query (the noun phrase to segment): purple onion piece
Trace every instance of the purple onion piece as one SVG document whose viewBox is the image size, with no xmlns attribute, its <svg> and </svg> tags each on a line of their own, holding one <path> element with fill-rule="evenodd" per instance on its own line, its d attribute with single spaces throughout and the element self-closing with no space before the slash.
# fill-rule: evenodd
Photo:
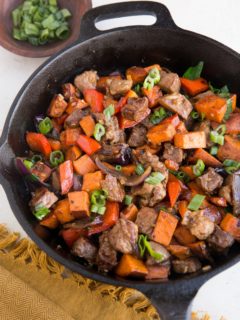
<svg viewBox="0 0 240 320">
<path fill-rule="evenodd" d="M 37 114 L 34 118 L 34 124 L 37 131 L 39 132 L 39 124 L 46 116 L 42 114 L 38 115 Z"/>
<path fill-rule="evenodd" d="M 81 191 L 82 187 L 82 176 L 74 174 L 73 177 L 73 190 L 76 191 Z"/>
<path fill-rule="evenodd" d="M 29 175 L 31 174 L 30 170 L 25 166 L 23 162 L 25 159 L 26 158 L 21 158 L 19 157 L 15 159 L 15 165 L 20 174 L 24 176 Z"/>
</svg>

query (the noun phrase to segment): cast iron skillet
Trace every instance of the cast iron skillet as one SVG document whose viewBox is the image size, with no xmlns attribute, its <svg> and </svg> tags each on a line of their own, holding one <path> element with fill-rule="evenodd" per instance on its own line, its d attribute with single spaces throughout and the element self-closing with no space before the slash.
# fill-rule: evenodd
<svg viewBox="0 0 240 320">
<path fill-rule="evenodd" d="M 59 241 L 55 234 L 49 237 L 44 237 L 40 235 L 34 219 L 28 207 L 29 195 L 21 178 L 15 170 L 13 163 L 15 156 L 24 155 L 27 148 L 24 137 L 27 130 L 33 129 L 33 119 L 34 115 L 45 112 L 52 95 L 60 89 L 60 85 L 65 81 L 72 79 L 75 74 L 87 69 L 96 69 L 101 74 L 107 74 L 119 67 L 124 68 L 134 65 L 148 65 L 157 63 L 181 73 L 189 66 L 195 64 L 202 59 L 205 63 L 204 77 L 212 80 L 217 86 L 228 84 L 232 92 L 239 92 L 240 58 L 238 53 L 213 40 L 198 34 L 181 29 L 175 25 L 167 8 L 163 4 L 147 1 L 135 2 L 118 3 L 96 8 L 86 13 L 82 21 L 80 40 L 70 47 L 51 58 L 39 68 L 35 72 L 25 84 L 14 101 L 8 115 L 0 142 L 0 181 L 7 195 L 11 207 L 17 219 L 27 233 L 38 246 L 53 258 L 70 269 L 87 277 L 113 285 L 130 287 L 140 290 L 150 298 L 159 311 L 162 319 L 177 320 L 185 318 L 188 305 L 202 284 L 215 275 L 238 262 L 240 257 L 238 246 L 233 247 L 228 256 L 216 262 L 216 266 L 210 271 L 189 276 L 171 278 L 168 282 L 147 282 L 139 280 L 118 279 L 111 275 L 106 276 L 77 262 L 64 251 L 57 251 L 56 246 Z M 95 27 L 95 22 L 104 19 L 123 16 L 139 15 L 140 14 L 156 15 L 157 21 L 153 26 L 147 27 L 139 26 L 120 28 L 105 32 L 98 31 Z"/>
</svg>

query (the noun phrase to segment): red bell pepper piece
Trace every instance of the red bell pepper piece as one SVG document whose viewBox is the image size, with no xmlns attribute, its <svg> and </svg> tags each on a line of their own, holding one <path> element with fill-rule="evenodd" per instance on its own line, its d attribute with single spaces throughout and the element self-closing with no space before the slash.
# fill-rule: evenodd
<svg viewBox="0 0 240 320">
<path fill-rule="evenodd" d="M 67 194 L 71 188 L 73 184 L 73 168 L 72 161 L 70 160 L 68 160 L 59 165 L 60 182 L 61 188 L 61 193 L 63 194 Z"/>
<path fill-rule="evenodd" d="M 83 93 L 85 101 L 89 104 L 92 110 L 92 112 L 94 112 L 98 113 L 102 112 L 104 108 L 103 103 L 104 95 L 98 91 L 94 89 L 85 89 Z"/>
<path fill-rule="evenodd" d="M 90 236 L 94 234 L 102 232 L 108 229 L 116 223 L 119 218 L 119 213 L 120 211 L 118 202 L 113 202 L 107 201 L 106 208 L 106 210 L 103 217 L 103 223 L 100 225 L 95 225 L 89 228 L 88 233 L 89 237 Z"/>
<path fill-rule="evenodd" d="M 101 145 L 95 140 L 89 137 L 84 135 L 80 135 L 76 142 L 83 151 L 89 156 L 93 154 L 97 151 L 101 149 Z"/>
<path fill-rule="evenodd" d="M 175 207 L 174 206 L 181 192 L 181 185 L 179 181 L 179 180 L 175 181 L 172 181 L 168 182 L 167 186 L 169 198 L 171 207 Z"/>
<path fill-rule="evenodd" d="M 67 245 L 71 248 L 76 240 L 81 236 L 87 236 L 87 231 L 81 228 L 69 228 L 71 229 L 62 230 L 61 233 L 60 233 Z"/>
<path fill-rule="evenodd" d="M 44 156 L 49 157 L 52 150 L 51 146 L 48 140 L 43 134 L 39 133 L 31 132 L 27 132 L 26 136 L 26 140 L 28 144 L 30 149 L 33 151 L 41 152 Z"/>
<path fill-rule="evenodd" d="M 180 123 L 181 122 L 178 115 L 176 114 L 173 115 L 165 119 L 160 123 L 163 124 L 171 124 L 176 128 Z"/>
<path fill-rule="evenodd" d="M 120 98 L 120 99 L 115 107 L 115 114 L 119 113 L 123 107 L 127 102 L 128 98 L 128 95 L 125 96 Z"/>
</svg>

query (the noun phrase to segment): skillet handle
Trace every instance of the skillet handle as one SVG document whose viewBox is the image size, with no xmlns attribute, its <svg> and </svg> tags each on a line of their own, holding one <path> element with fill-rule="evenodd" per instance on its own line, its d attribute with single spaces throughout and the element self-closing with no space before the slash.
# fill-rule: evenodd
<svg viewBox="0 0 240 320">
<path fill-rule="evenodd" d="M 80 35 L 80 39 L 81 41 L 89 39 L 93 37 L 107 33 L 114 30 L 123 30 L 127 28 L 134 28 L 132 27 L 124 27 L 112 29 L 111 30 L 101 31 L 96 28 L 95 23 L 104 20 L 108 19 L 124 17 L 142 15 L 148 15 L 156 17 L 156 23 L 152 25 L 154 26 L 174 29 L 178 28 L 174 22 L 169 11 L 166 6 L 160 3 L 151 1 L 128 1 L 126 2 L 118 3 L 101 6 L 92 9 L 85 13 L 86 14 L 82 17 Z"/>
</svg>

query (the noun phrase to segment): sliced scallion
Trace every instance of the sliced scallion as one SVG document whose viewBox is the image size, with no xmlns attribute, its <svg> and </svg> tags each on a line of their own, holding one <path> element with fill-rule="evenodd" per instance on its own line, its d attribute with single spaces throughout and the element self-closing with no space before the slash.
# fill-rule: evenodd
<svg viewBox="0 0 240 320">
<path fill-rule="evenodd" d="M 200 207 L 205 198 L 205 196 L 204 195 L 196 194 L 191 200 L 188 206 L 188 209 L 194 211 L 198 210 Z"/>
<path fill-rule="evenodd" d="M 163 181 L 165 178 L 165 176 L 159 172 L 153 172 L 149 177 L 145 179 L 145 182 L 152 185 L 156 185 Z"/>
</svg>

